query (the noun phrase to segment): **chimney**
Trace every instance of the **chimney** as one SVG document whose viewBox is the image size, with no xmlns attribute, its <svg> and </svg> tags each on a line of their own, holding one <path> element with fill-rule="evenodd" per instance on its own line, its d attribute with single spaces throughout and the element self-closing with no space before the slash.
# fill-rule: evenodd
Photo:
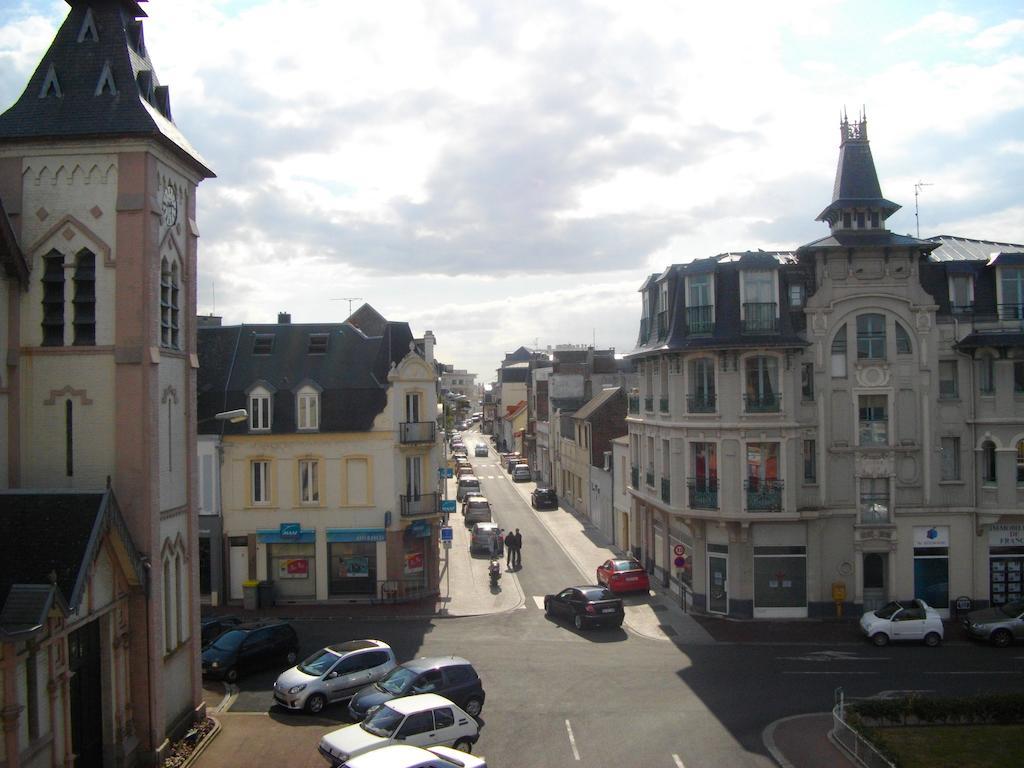
<svg viewBox="0 0 1024 768">
<path fill-rule="evenodd" d="M 291 324 L 291 317 L 290 313 L 284 312 L 278 312 L 278 324 Z"/>
<path fill-rule="evenodd" d="M 431 330 L 426 330 L 423 339 L 424 357 L 425 361 L 429 363 L 433 362 L 435 337 Z"/>
</svg>

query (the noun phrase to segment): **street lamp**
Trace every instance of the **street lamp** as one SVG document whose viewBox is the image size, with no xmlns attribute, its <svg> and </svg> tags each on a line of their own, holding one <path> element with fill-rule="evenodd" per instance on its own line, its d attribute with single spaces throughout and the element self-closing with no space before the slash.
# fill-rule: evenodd
<svg viewBox="0 0 1024 768">
<path fill-rule="evenodd" d="M 246 420 L 248 417 L 248 411 L 243 408 L 218 413 L 214 415 L 213 419 L 220 421 L 227 421 L 231 423 L 239 423 Z"/>
</svg>

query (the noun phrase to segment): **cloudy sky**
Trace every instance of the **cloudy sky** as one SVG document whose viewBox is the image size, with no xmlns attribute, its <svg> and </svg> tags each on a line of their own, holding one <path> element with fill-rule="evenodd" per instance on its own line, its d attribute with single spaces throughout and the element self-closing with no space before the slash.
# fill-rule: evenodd
<svg viewBox="0 0 1024 768">
<path fill-rule="evenodd" d="M 273 322 L 278 311 L 291 311 L 294 322 L 340 321 L 348 314 L 347 296 L 370 302 L 389 319 L 407 320 L 417 334 L 433 329 L 441 359 L 490 379 L 503 354 L 521 345 L 595 342 L 625 352 L 633 346 L 639 322 L 639 284 L 664 266 L 735 249 L 790 249 L 826 233 L 814 218 L 829 201 L 837 156 L 839 110 L 866 107 L 873 152 L 885 195 L 905 207 L 889 221 L 894 231 L 914 234 L 914 183 L 921 180 L 920 234 L 951 234 L 1024 243 L 1024 12 L 1019 2 L 833 2 L 822 0 L 740 3 L 541 0 L 506 1 L 152 0 L 145 36 L 160 81 L 170 86 L 175 121 L 219 175 L 199 188 L 200 263 L 199 312 L 223 314 L 225 322 Z M 68 10 L 64 0 L 4 0 L 0 13 L 0 109 L 14 102 Z"/>
</svg>

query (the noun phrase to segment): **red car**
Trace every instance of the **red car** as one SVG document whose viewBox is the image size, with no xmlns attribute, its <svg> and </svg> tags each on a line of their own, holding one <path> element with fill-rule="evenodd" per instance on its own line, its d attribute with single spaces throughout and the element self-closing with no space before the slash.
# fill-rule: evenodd
<svg viewBox="0 0 1024 768">
<path fill-rule="evenodd" d="M 629 559 L 613 559 L 607 561 L 597 568 L 597 583 L 606 586 L 611 592 L 644 591 L 649 591 L 650 587 L 648 576 L 639 562 Z"/>
</svg>

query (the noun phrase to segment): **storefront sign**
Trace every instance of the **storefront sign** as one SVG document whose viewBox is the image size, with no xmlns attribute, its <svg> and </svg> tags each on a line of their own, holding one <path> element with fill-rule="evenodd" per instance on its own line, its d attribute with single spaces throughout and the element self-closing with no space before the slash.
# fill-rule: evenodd
<svg viewBox="0 0 1024 768">
<path fill-rule="evenodd" d="M 301 527 L 300 523 L 290 522 L 288 523 L 280 523 L 279 534 L 282 540 L 289 541 L 297 541 L 300 539 L 301 531 Z"/>
<path fill-rule="evenodd" d="M 307 578 L 309 574 L 309 560 L 304 558 L 299 558 L 295 559 L 280 559 L 278 562 L 278 578 L 282 579 L 301 578 Z"/>
<path fill-rule="evenodd" d="M 362 542 L 377 542 L 386 540 L 386 531 L 383 527 L 379 529 L 371 528 L 331 529 L 327 529 L 327 541 L 335 543 L 340 542 L 351 542 L 355 543 Z"/>
<path fill-rule="evenodd" d="M 364 556 L 342 556 L 337 559 L 338 564 L 337 569 L 337 577 L 342 578 L 366 578 L 369 574 L 369 558 Z"/>
<path fill-rule="evenodd" d="M 428 538 L 431 534 L 431 524 L 423 520 L 417 520 L 412 523 L 404 530 L 404 535 L 415 538 Z"/>
<path fill-rule="evenodd" d="M 913 545 L 915 548 L 944 547 L 949 547 L 949 526 L 931 526 L 929 527 L 913 527 Z"/>
<path fill-rule="evenodd" d="M 424 552 L 407 552 L 405 555 L 404 574 L 408 575 L 422 573 L 424 570 Z"/>
<path fill-rule="evenodd" d="M 994 524 L 989 527 L 989 546 L 994 547 L 1017 547 L 1024 546 L 1024 524 Z"/>
</svg>

